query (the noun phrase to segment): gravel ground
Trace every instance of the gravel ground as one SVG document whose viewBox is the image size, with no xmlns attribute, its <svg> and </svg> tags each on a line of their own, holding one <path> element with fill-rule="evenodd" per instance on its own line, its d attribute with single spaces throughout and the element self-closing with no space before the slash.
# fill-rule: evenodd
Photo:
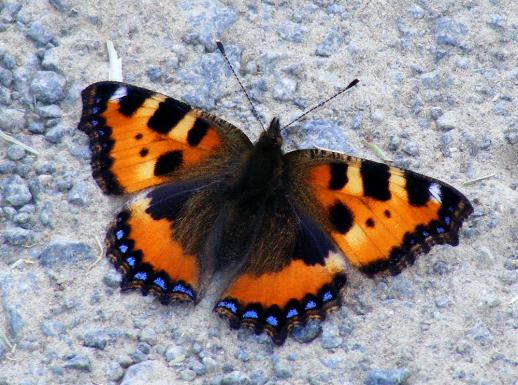
<svg viewBox="0 0 518 385">
<path fill-rule="evenodd" d="M 518 4 L 515 0 L 415 1 L 241 1 L 148 1 L 0 0 L 0 130 L 38 151 L 39 155 L 7 142 L 0 142 L 0 384 L 122 384 L 126 385 L 201 384 L 360 384 L 369 385 L 424 384 L 518 385 L 518 114 Z M 121 294 L 118 288 L 120 277 L 105 260 L 92 265 L 101 252 L 97 243 L 122 200 L 104 197 L 91 178 L 86 135 L 75 129 L 81 113 L 79 93 L 87 84 L 108 78 L 106 40 L 111 39 L 123 60 L 123 80 L 163 92 L 220 115 L 256 139 L 260 131 L 240 90 L 214 46 L 216 36 L 224 41 L 229 55 L 264 119 L 278 115 L 284 123 L 357 77 L 361 84 L 290 129 L 287 148 L 321 146 L 377 160 L 370 144 L 378 146 L 394 163 L 441 179 L 458 187 L 472 200 L 475 211 L 463 228 L 459 247 L 436 247 L 397 277 L 370 279 L 351 269 L 343 307 L 322 323 L 313 323 L 295 333 L 281 348 L 273 346 L 267 337 L 232 331 L 211 312 L 217 290 L 215 284 L 198 306 L 165 306 L 137 293 Z"/>
</svg>

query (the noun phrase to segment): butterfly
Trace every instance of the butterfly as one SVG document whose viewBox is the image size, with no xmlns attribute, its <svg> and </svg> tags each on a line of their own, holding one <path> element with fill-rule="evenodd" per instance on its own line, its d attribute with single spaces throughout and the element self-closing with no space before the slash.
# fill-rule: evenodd
<svg viewBox="0 0 518 385">
<path fill-rule="evenodd" d="M 377 162 L 319 149 L 306 149 L 283 153 L 280 119 L 274 118 L 255 144 L 237 127 L 219 118 L 165 95 L 124 83 L 106 81 L 90 85 L 82 93 L 83 110 L 78 129 L 88 134 L 92 155 L 91 162 L 94 179 L 106 195 L 137 194 L 124 205 L 111 224 L 106 236 L 107 258 L 123 273 L 122 290 L 140 289 L 143 294 L 154 293 L 164 305 L 173 301 L 198 302 L 215 271 L 224 271 L 227 281 L 213 309 L 228 320 L 232 329 L 244 326 L 269 334 L 276 344 L 282 344 L 293 327 L 313 318 L 324 318 L 328 311 L 339 306 L 346 279 L 345 270 L 348 263 L 370 275 L 386 272 L 396 274 L 436 244 L 458 245 L 459 228 L 472 211 L 471 203 L 455 188 L 439 180 Z"/>
</svg>

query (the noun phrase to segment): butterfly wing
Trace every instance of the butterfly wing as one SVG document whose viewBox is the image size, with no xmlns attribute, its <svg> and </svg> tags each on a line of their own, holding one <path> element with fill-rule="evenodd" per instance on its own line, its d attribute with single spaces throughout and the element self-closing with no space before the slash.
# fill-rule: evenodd
<svg viewBox="0 0 518 385">
<path fill-rule="evenodd" d="M 263 204 L 262 220 L 256 224 L 256 236 L 251 242 L 252 246 L 245 257 L 244 262 L 226 288 L 215 306 L 215 311 L 229 319 L 232 328 L 238 328 L 242 325 L 253 328 L 259 333 L 266 330 L 276 344 L 283 344 L 288 332 L 293 326 L 304 322 L 309 318 L 323 318 L 327 311 L 337 306 L 340 298 L 339 293 L 345 283 L 346 278 L 344 272 L 345 262 L 329 238 L 311 219 L 296 212 L 284 194 L 276 194 Z"/>
<path fill-rule="evenodd" d="M 206 276 L 214 270 L 213 259 L 206 253 L 205 244 L 223 201 L 220 187 L 217 182 L 199 179 L 186 182 L 170 183 L 155 188 L 137 197 L 126 205 L 111 225 L 106 238 L 107 246 L 107 254 L 112 263 L 123 273 L 122 290 L 140 288 L 145 295 L 149 292 L 154 292 L 164 304 L 172 301 L 197 301 L 206 281 Z"/>
<path fill-rule="evenodd" d="M 214 116 L 196 109 L 182 102 L 158 93 L 123 83 L 106 81 L 92 84 L 82 92 L 83 108 L 82 116 L 78 128 L 89 136 L 92 153 L 92 162 L 93 176 L 103 191 L 108 194 L 130 193 L 170 181 L 214 175 L 253 145 L 243 132 L 230 124 Z"/>
<path fill-rule="evenodd" d="M 406 170 L 371 161 L 331 152 L 311 149 L 294 151 L 285 155 L 292 183 L 290 190 L 291 199 L 300 207 L 304 207 L 308 212 L 330 236 L 346 257 L 353 265 L 370 274 L 387 270 L 394 274 L 398 273 L 407 265 L 413 263 L 418 254 L 429 251 L 434 244 L 458 245 L 458 233 L 462 223 L 472 211 L 471 203 L 457 190 L 444 182 Z"/>
</svg>

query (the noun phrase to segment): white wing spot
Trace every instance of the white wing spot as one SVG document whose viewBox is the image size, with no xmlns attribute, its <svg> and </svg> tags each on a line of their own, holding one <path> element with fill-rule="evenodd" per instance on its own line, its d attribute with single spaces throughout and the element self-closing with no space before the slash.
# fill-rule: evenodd
<svg viewBox="0 0 518 385">
<path fill-rule="evenodd" d="M 119 99 L 125 97 L 127 94 L 127 88 L 123 86 L 120 87 L 116 89 L 116 90 L 110 98 L 110 100 Z"/>
<path fill-rule="evenodd" d="M 429 189 L 430 194 L 434 197 L 434 199 L 440 203 L 442 203 L 441 194 L 441 186 L 436 183 L 432 183 Z"/>
</svg>

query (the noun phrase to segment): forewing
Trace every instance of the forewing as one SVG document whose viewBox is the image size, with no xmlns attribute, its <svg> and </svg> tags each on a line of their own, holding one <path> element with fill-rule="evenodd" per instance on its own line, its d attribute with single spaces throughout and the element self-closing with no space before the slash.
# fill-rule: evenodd
<svg viewBox="0 0 518 385">
<path fill-rule="evenodd" d="M 83 112 L 78 128 L 89 136 L 92 153 L 92 162 L 93 176 L 103 191 L 108 194 L 130 193 L 167 182 L 203 176 L 209 176 L 219 174 L 222 168 L 238 160 L 242 153 L 253 146 L 244 133 L 230 124 L 214 116 L 196 109 L 182 102 L 155 92 L 123 83 L 113 82 L 100 82 L 91 85 L 82 92 Z"/>
<path fill-rule="evenodd" d="M 472 211 L 472 206 L 465 196 L 451 186 L 441 181 L 410 171 L 367 160 L 321 150 L 299 150 L 287 154 L 285 158 L 288 164 L 291 198 L 300 209 L 304 210 L 322 226 L 351 263 L 365 272 L 371 274 L 387 270 L 396 275 L 407 265 L 413 263 L 418 254 L 429 251 L 434 244 L 458 245 L 458 234 L 462 223 Z"/>
</svg>

